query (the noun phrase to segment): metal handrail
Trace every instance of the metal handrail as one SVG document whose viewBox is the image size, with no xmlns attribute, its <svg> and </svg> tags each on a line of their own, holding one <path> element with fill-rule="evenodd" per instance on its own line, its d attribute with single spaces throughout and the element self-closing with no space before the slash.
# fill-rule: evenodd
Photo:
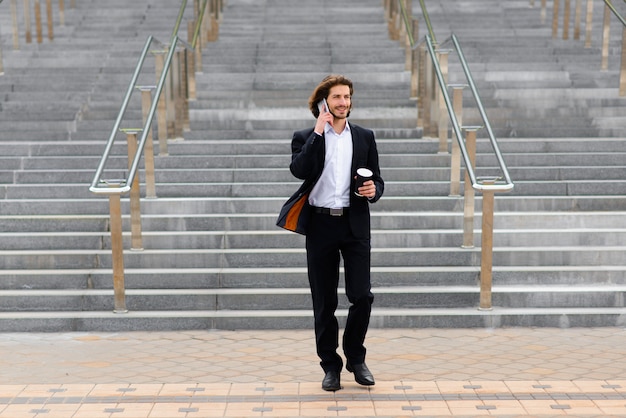
<svg viewBox="0 0 626 418">
<path fill-rule="evenodd" d="M 191 49 L 195 49 L 202 21 L 208 0 L 204 0 L 202 6 L 202 12 L 194 30 L 194 37 L 190 46 L 178 37 L 177 33 L 183 18 L 185 8 L 188 0 L 183 0 L 172 34 L 168 53 L 160 79 L 145 123 L 136 153 L 126 179 L 112 181 L 102 180 L 101 178 L 112 149 L 122 121 L 126 111 L 151 44 L 155 40 L 152 36 L 148 37 L 137 64 L 108 140 L 100 162 L 89 189 L 92 193 L 105 194 L 127 193 L 130 189 L 135 177 L 149 132 L 149 128 L 152 124 L 158 103 L 158 99 L 162 92 L 169 70 L 174 52 L 178 42 Z M 160 41 L 156 41 L 163 45 Z"/>
<path fill-rule="evenodd" d="M 491 143 L 494 148 L 494 152 L 504 176 L 505 180 L 505 184 L 482 184 L 479 179 L 475 174 L 470 158 L 469 154 L 464 143 L 460 125 L 453 108 L 451 99 L 447 89 L 447 84 L 444 77 L 437 59 L 433 41 L 428 33 L 426 36 L 426 45 L 432 60 L 435 71 L 441 90 L 455 135 L 457 139 L 463 159 L 465 163 L 472 186 L 476 190 L 509 191 L 514 187 L 503 159 L 489 123 L 472 78 L 464 58 L 461 51 L 459 55 L 462 65 L 478 107 L 488 132 Z M 453 33 L 452 38 L 458 53 L 460 51 L 458 41 Z"/>
<path fill-rule="evenodd" d="M 183 1 L 180 8 L 179 7 L 179 12 L 174 28 L 172 32 L 171 41 L 172 45 L 174 45 L 174 37 L 177 36 L 184 14 L 185 9 L 187 4 L 187 0 L 183 0 Z"/>
<path fill-rule="evenodd" d="M 419 0 L 421 9 L 422 11 L 427 28 L 429 34 L 430 34 L 432 41 L 436 43 L 436 39 L 429 16 L 428 12 L 425 5 L 424 0 Z M 402 0 L 399 0 L 401 4 L 403 9 L 403 4 Z M 405 22 L 406 24 L 406 20 L 405 18 Z"/>
<path fill-rule="evenodd" d="M 468 65 L 457 38 L 454 33 L 449 38 L 453 43 L 480 114 L 486 129 L 497 160 L 505 180 L 505 184 L 482 184 L 475 175 L 469 154 L 462 140 L 461 128 L 453 108 L 451 99 L 447 91 L 447 85 L 437 59 L 435 51 L 436 40 L 428 12 L 425 5 L 424 0 L 419 0 L 423 15 L 428 29 L 428 33 L 425 37 L 426 42 L 435 70 L 448 113 L 471 181 L 474 189 L 479 190 L 508 191 L 513 189 L 514 185 L 511 179 L 494 134 L 483 106 Z M 418 46 L 413 38 L 405 6 L 403 0 L 398 0 L 407 35 L 409 38 L 412 50 Z M 444 44 L 449 40 L 445 40 Z"/>
<path fill-rule="evenodd" d="M 405 5 L 402 1 L 398 2 L 400 3 L 401 14 L 404 22 L 405 28 L 407 28 L 407 34 L 409 42 L 409 44 L 412 48 L 415 43 L 415 41 L 412 32 L 408 29 L 410 26 L 406 9 Z"/>
<path fill-rule="evenodd" d="M 100 179 L 104 170 L 120 126 L 140 72 L 154 37 L 149 36 L 128 89 L 121 108 L 111 133 L 101 160 L 89 190 L 94 193 L 101 194 L 120 194 L 127 193 L 130 189 L 136 175 L 140 162 L 145 144 L 148 137 L 149 128 L 153 121 L 158 103 L 157 99 L 152 101 L 148 116 L 142 130 L 142 135 L 138 145 L 138 149 L 134 156 L 132 164 L 129 170 L 127 179 L 117 180 L 118 186 L 114 186 L 112 182 Z M 160 97 L 166 80 L 176 46 L 179 40 L 176 34 L 172 39 L 172 45 L 169 49 L 164 68 L 162 72 L 156 89 L 155 98 Z"/>
<path fill-rule="evenodd" d="M 626 26 L 626 20 L 624 19 L 613 5 L 610 0 L 603 0 L 605 4 L 613 13 L 624 26 Z M 626 4 L 626 0 L 624 0 L 625 2 Z"/>
<path fill-rule="evenodd" d="M 208 0 L 204 0 L 200 9 L 199 16 L 201 16 L 201 18 L 196 22 L 196 26 L 193 33 L 193 37 L 191 43 L 191 48 L 194 49 L 196 48 L 199 37 L 200 31 L 202 24 L 203 20 L 202 18 L 205 14 L 206 7 L 208 3 Z"/>
<path fill-rule="evenodd" d="M 200 10 L 199 14 L 200 18 L 196 23 L 194 30 L 193 34 L 194 33 L 190 48 L 196 48 L 198 38 L 202 23 L 202 18 L 204 15 L 208 1 L 209 0 L 202 0 L 202 5 L 200 6 Z M 185 8 L 187 4 L 187 0 L 183 0 L 175 26 L 172 32 L 172 39 L 178 34 L 183 17 Z"/>
<path fill-rule="evenodd" d="M 478 190 L 490 189 L 496 191 L 506 191 L 511 190 L 514 186 L 507 168 L 501 153 L 496 139 L 476 87 L 471 73 L 461 47 L 455 34 L 453 33 L 450 38 L 452 41 L 458 54 L 465 76 L 473 95 L 475 102 L 480 114 L 496 157 L 505 180 L 506 184 L 502 186 L 489 186 L 478 184 L 479 185 L 473 184 L 473 187 Z"/>
<path fill-rule="evenodd" d="M 99 186 L 110 184 L 106 181 L 100 180 L 111 152 L 123 118 L 125 114 L 144 62 L 154 38 L 150 35 L 146 41 L 125 95 L 117 117 L 106 144 L 105 149 L 89 189 L 92 193 L 107 193 L 104 188 Z M 130 190 L 129 186 L 122 188 L 105 186 L 110 188 L 108 193 L 124 193 Z M 127 180 L 120 180 L 118 184 L 127 184 Z"/>
</svg>

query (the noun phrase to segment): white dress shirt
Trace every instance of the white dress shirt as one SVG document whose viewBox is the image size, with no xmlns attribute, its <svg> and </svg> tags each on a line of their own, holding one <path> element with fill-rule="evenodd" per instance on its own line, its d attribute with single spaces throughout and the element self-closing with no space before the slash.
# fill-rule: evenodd
<svg viewBox="0 0 626 418">
<path fill-rule="evenodd" d="M 331 125 L 327 123 L 325 127 L 325 161 L 323 170 L 321 176 L 313 188 L 309 195 L 309 204 L 316 207 L 333 208 L 340 208 L 349 207 L 350 203 L 351 165 L 352 165 L 353 145 L 351 132 L 347 122 L 345 128 L 341 133 L 337 134 Z"/>
</svg>

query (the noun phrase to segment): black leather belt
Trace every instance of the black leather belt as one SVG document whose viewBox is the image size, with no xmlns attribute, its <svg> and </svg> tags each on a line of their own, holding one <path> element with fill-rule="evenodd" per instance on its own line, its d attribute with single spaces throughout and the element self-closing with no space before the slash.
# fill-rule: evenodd
<svg viewBox="0 0 626 418">
<path fill-rule="evenodd" d="M 348 214 L 348 209 L 350 208 L 329 208 L 317 207 L 313 207 L 315 213 L 319 214 L 323 214 L 333 216 L 343 216 Z"/>
</svg>

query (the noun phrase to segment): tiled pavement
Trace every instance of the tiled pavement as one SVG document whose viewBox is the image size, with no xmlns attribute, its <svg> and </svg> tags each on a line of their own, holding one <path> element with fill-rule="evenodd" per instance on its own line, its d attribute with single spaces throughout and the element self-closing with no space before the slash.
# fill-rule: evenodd
<svg viewBox="0 0 626 418">
<path fill-rule="evenodd" d="M 626 330 L 619 328 L 553 329 L 511 328 L 505 329 L 371 329 L 368 338 L 368 364 L 377 379 L 376 386 L 369 388 L 358 386 L 346 371 L 342 376 L 343 390 L 328 394 L 320 389 L 322 374 L 314 352 L 312 330 L 267 331 L 207 331 L 43 334 L 0 334 L 0 417 L 76 418 L 123 417 L 316 417 L 485 416 L 626 416 Z"/>
</svg>

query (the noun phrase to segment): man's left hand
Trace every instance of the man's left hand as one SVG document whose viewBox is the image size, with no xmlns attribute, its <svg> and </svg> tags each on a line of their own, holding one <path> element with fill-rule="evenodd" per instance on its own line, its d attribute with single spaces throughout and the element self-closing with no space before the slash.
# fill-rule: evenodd
<svg viewBox="0 0 626 418">
<path fill-rule="evenodd" d="M 358 188 L 358 193 L 363 196 L 369 199 L 372 199 L 376 194 L 376 187 L 373 181 L 372 180 L 368 180 L 362 186 Z"/>
</svg>

